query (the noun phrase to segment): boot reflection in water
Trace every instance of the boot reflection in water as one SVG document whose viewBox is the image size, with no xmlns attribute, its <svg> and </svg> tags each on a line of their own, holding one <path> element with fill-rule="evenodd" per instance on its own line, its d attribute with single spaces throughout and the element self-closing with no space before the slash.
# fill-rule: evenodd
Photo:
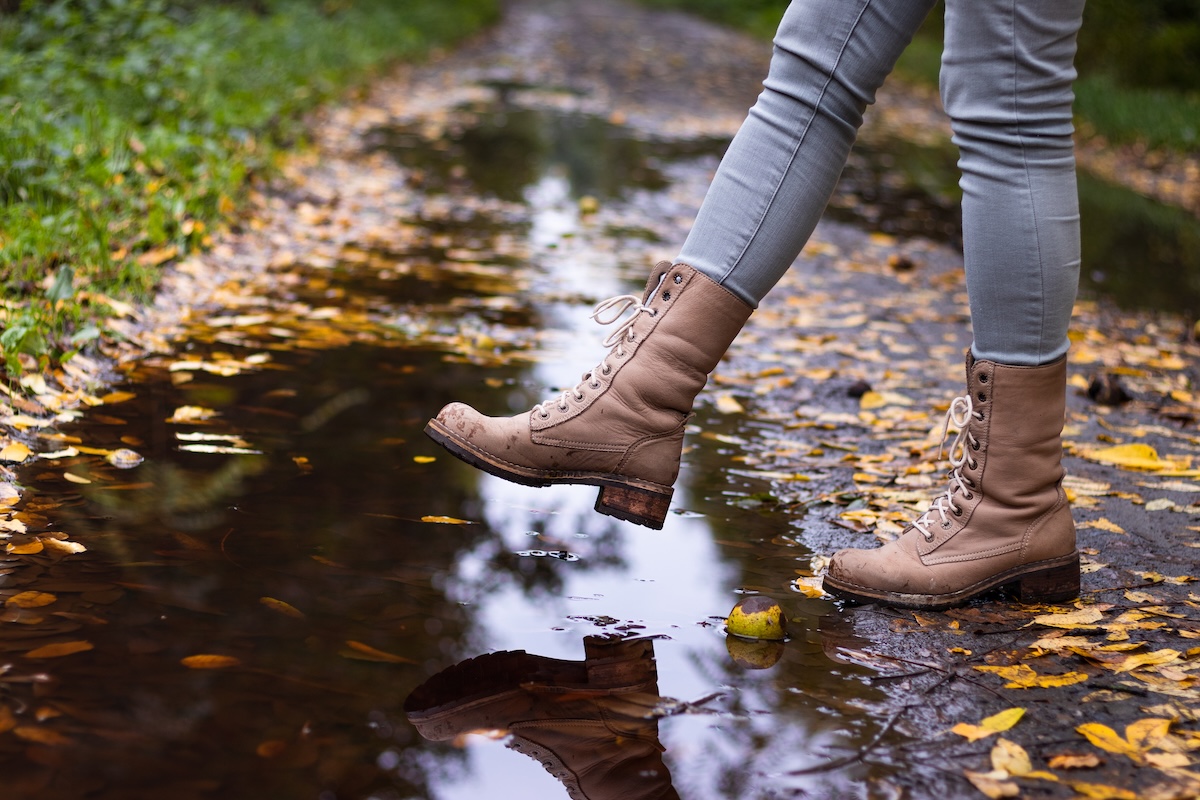
<svg viewBox="0 0 1200 800">
<path fill-rule="evenodd" d="M 843 599 L 932 609 L 961 604 L 995 587 L 1014 584 L 1026 601 L 1061 601 L 1077 595 L 1079 579 L 1074 527 L 1062 488 L 1061 433 L 1065 415 L 1067 332 L 1078 284 L 1080 249 L 1072 115 L 1075 48 L 1085 0 L 946 0 L 940 92 L 960 154 L 964 255 L 973 337 L 967 360 L 966 393 L 952 401 L 948 420 L 957 427 L 947 488 L 895 541 L 875 552 L 843 551 L 833 557 L 825 589 Z M 450 404 L 426 427 L 429 435 L 457 456 L 492 474 L 524 484 L 580 483 L 601 486 L 596 510 L 655 528 L 662 527 L 678 472 L 684 427 L 697 394 L 748 316 L 799 255 L 831 196 L 869 104 L 936 0 L 792 0 L 781 22 L 763 91 L 725 154 L 677 260 L 654 267 L 642 296 L 629 295 L 599 304 L 593 318 L 614 323 L 629 314 L 604 344 L 611 350 L 576 386 L 514 418 L 490 418 L 460 403 Z"/>
<path fill-rule="evenodd" d="M 625 639 L 591 636 L 584 638 L 585 660 L 580 662 L 531 655 L 521 650 L 486 654 L 457 664 L 431 677 L 409 695 L 404 704 L 405 715 L 423 737 L 432 741 L 454 740 L 471 733 L 508 736 L 507 747 L 536 760 L 564 785 L 573 800 L 679 800 L 662 757 L 655 709 L 660 700 L 651 638 Z"/>
</svg>

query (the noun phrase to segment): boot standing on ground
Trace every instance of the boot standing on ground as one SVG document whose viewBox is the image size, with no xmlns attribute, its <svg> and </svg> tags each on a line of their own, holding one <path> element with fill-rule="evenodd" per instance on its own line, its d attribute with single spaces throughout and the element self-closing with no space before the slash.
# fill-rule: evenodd
<svg viewBox="0 0 1200 800">
<path fill-rule="evenodd" d="M 1084 0 L 947 0 L 941 92 L 960 153 L 965 266 L 974 338 L 967 356 L 967 393 L 953 401 L 947 419 L 959 430 L 948 455 L 952 467 L 944 493 L 894 541 L 874 550 L 843 550 L 833 557 L 824 588 L 839 598 L 925 608 L 956 606 L 998 585 L 1017 584 L 1024 600 L 1057 601 L 1076 596 L 1080 579 L 1074 527 L 1061 485 L 1067 331 L 1078 283 L 1080 251 L 1072 118 L 1075 43 Z M 678 472 L 684 430 L 695 396 L 758 302 L 789 268 L 815 228 L 846 161 L 867 107 L 935 0 L 793 0 L 781 21 L 764 90 L 728 150 L 676 262 L 656 265 L 641 297 L 629 295 L 601 303 L 593 317 L 609 323 L 633 311 L 604 343 L 611 350 L 576 386 L 516 417 L 492 419 L 460 403 L 448 405 L 426 428 L 451 453 L 497 476 L 528 485 L 579 483 L 600 486 L 597 511 L 660 529 Z"/>
</svg>

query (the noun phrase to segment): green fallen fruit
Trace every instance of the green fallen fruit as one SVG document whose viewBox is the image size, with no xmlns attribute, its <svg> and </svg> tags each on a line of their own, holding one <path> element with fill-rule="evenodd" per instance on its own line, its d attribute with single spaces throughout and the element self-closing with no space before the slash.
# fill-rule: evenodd
<svg viewBox="0 0 1200 800">
<path fill-rule="evenodd" d="M 741 599 L 731 611 L 726 621 L 726 630 L 729 634 L 747 639 L 775 641 L 780 641 L 786 638 L 786 621 L 780 605 L 770 598 L 758 594 Z"/>
</svg>

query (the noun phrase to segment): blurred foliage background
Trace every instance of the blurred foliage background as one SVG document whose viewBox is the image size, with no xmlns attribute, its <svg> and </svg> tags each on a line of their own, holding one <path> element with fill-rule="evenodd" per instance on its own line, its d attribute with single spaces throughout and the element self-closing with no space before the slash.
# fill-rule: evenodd
<svg viewBox="0 0 1200 800">
<path fill-rule="evenodd" d="M 233 222 L 250 177 L 269 172 L 279 151 L 303 138 L 302 114 L 397 59 L 411 57 L 471 32 L 496 17 L 496 0 L 53 0 L 0 0 L 0 288 L 0 344 L 9 373 L 19 371 L 23 355 L 41 362 L 65 355 L 100 334 L 93 321 L 103 309 L 80 304 L 75 289 L 85 283 L 93 296 L 107 293 L 144 296 L 154 284 L 159 265 L 205 244 L 215 228 Z"/>
</svg>

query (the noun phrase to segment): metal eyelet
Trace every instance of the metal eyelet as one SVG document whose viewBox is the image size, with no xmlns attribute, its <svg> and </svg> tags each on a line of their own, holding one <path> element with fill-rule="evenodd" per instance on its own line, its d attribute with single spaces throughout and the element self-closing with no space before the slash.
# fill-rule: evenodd
<svg viewBox="0 0 1200 800">
<path fill-rule="evenodd" d="M 573 394 L 576 401 L 581 401 L 585 399 L 585 395 L 582 392 L 576 391 Z"/>
<path fill-rule="evenodd" d="M 675 284 L 680 284 L 683 282 L 683 278 L 681 274 L 676 274 L 673 279 Z"/>
<path fill-rule="evenodd" d="M 560 411 L 565 412 L 569 410 L 569 406 L 564 402 L 565 403 L 560 403 L 557 407 Z"/>
<path fill-rule="evenodd" d="M 979 451 L 981 446 L 979 440 L 978 442 L 977 440 L 972 442 L 971 446 L 973 450 Z"/>
<path fill-rule="evenodd" d="M 941 524 L 942 529 L 947 529 L 947 530 L 951 528 L 952 524 L 948 519 Z"/>
<path fill-rule="evenodd" d="M 542 419 L 548 419 L 550 415 L 548 411 L 543 411 L 538 415 Z"/>
<path fill-rule="evenodd" d="M 952 509 L 952 513 L 957 517 L 962 517 L 963 509 L 956 506 Z"/>
<path fill-rule="evenodd" d="M 931 542 L 934 540 L 934 536 L 931 534 L 924 534 L 925 541 L 927 542 Z"/>
<path fill-rule="evenodd" d="M 664 302 L 669 301 L 671 298 L 671 294 L 669 290 L 663 292 L 662 298 Z"/>
<path fill-rule="evenodd" d="M 986 373 L 981 373 L 978 377 L 979 383 L 988 383 L 988 377 Z"/>
<path fill-rule="evenodd" d="M 600 380 L 595 380 L 589 383 L 590 388 L 595 389 L 599 389 L 601 385 Z"/>
<path fill-rule="evenodd" d="M 972 470 L 977 469 L 978 465 L 977 461 L 973 462 L 975 463 L 968 462 L 968 468 Z"/>
<path fill-rule="evenodd" d="M 980 402 L 986 402 L 987 398 L 986 394 L 983 392 L 979 392 L 977 396 Z"/>
<path fill-rule="evenodd" d="M 606 376 L 610 374 L 612 370 L 610 366 L 606 362 L 601 368 L 601 373 Z"/>
</svg>

